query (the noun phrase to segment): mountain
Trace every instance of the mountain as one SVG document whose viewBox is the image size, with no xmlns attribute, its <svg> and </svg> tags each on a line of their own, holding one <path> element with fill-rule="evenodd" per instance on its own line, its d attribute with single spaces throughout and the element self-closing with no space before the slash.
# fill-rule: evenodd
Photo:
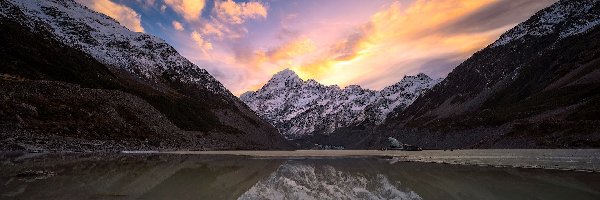
<svg viewBox="0 0 600 200">
<path fill-rule="evenodd" d="M 342 89 L 337 86 L 325 86 L 311 79 L 304 82 L 293 70 L 286 69 L 276 74 L 259 90 L 255 92 L 246 92 L 239 97 L 260 116 L 271 123 L 284 135 L 289 138 L 296 138 L 313 134 L 329 134 L 341 127 L 378 125 L 383 123 L 387 115 L 395 109 L 402 109 L 411 104 L 417 97 L 440 81 L 432 79 L 423 73 L 416 76 L 406 76 L 399 82 L 380 91 L 364 89 L 356 85 L 351 85 Z"/>
<path fill-rule="evenodd" d="M 282 164 L 275 172 L 259 181 L 238 198 L 239 200 L 254 199 L 358 199 L 413 199 L 417 200 L 424 199 L 418 194 L 399 181 L 394 181 L 383 174 L 371 171 L 365 172 L 366 171 L 342 170 L 338 169 L 334 166 L 325 164 L 305 163 L 294 161 L 290 161 Z M 353 167 L 357 162 L 351 161 L 354 163 L 343 163 Z M 368 168 L 373 166 L 362 166 Z M 337 166 L 337 168 L 344 168 Z"/>
<path fill-rule="evenodd" d="M 205 70 L 200 68 L 182 56 L 171 46 L 159 38 L 143 33 L 132 32 L 110 17 L 94 11 L 72 0 L 2 0 L 0 4 L 0 18 L 3 29 L 1 34 L 0 69 L 3 79 L 2 89 L 9 98 L 2 98 L 1 129 L 14 147 L 30 146 L 60 150 L 67 147 L 61 141 L 63 137 L 100 142 L 108 140 L 118 147 L 138 148 L 137 143 L 151 141 L 149 145 L 141 145 L 145 148 L 199 148 L 254 149 L 283 148 L 287 146 L 277 130 L 254 114 L 251 110 Z M 16 134 L 34 138 L 43 137 L 53 138 L 54 147 L 14 136 Z M 39 87 L 55 91 L 40 91 Z M 128 140 L 128 142 L 115 142 L 120 140 Z"/>
<path fill-rule="evenodd" d="M 443 81 L 404 110 L 397 110 L 378 131 L 397 138 L 401 141 L 430 148 L 551 148 L 600 147 L 600 25 L 600 0 L 562 0 L 540 11 L 529 19 L 505 33 L 495 42 L 472 56 L 454 69 Z"/>
</svg>

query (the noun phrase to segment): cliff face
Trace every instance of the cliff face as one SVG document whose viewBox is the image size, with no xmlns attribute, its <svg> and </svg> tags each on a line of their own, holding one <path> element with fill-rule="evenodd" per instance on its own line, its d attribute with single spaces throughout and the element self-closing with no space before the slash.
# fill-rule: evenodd
<svg viewBox="0 0 600 200">
<path fill-rule="evenodd" d="M 162 40 L 153 36 L 132 32 L 105 15 L 92 11 L 72 0 L 48 1 L 0 1 L 0 22 L 2 26 L 0 56 L 2 60 L 0 70 L 4 77 L 17 77 L 2 80 L 5 91 L 11 86 L 26 88 L 4 96 L 3 100 L 7 105 L 28 104 L 40 110 L 60 110 L 65 105 L 68 109 L 24 119 L 19 111 L 8 106 L 2 112 L 3 133 L 22 132 L 48 134 L 53 136 L 108 140 L 131 140 L 136 142 L 140 139 L 159 138 L 180 141 L 177 137 L 183 137 L 186 143 L 172 142 L 168 145 L 156 144 L 147 148 L 158 147 L 176 149 L 180 147 L 193 148 L 254 149 L 287 148 L 286 143 L 274 127 L 260 119 L 242 102 L 234 96 L 206 71 L 188 61 Z M 100 111 L 105 106 L 115 108 L 111 102 L 122 107 L 125 113 L 118 113 L 124 121 Z M 106 127 L 85 128 L 82 124 L 93 124 L 93 119 L 101 119 Z M 137 110 L 148 117 L 124 116 L 127 110 Z M 56 93 L 38 92 L 40 84 L 55 89 Z M 91 99 L 77 97 L 87 93 L 104 94 Z M 42 100 L 35 102 L 35 99 L 55 99 L 56 104 Z M 68 123 L 76 115 L 81 123 Z M 99 116 L 87 116 L 88 112 L 101 114 Z M 109 99 L 116 94 L 124 98 Z M 146 119 L 161 119 L 161 123 Z M 174 133 L 171 137 L 163 131 Z M 138 102 L 128 105 L 128 101 Z M 142 110 L 138 105 L 144 105 Z"/>
</svg>

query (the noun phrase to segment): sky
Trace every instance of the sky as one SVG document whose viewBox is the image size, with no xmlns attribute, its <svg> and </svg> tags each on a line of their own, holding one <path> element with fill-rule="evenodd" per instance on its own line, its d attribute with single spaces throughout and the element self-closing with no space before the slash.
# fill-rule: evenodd
<svg viewBox="0 0 600 200">
<path fill-rule="evenodd" d="M 404 76 L 424 73 L 435 78 L 443 78 L 455 67 L 474 53 L 494 42 L 503 33 L 558 0 L 242 0 L 76 0 L 92 9 L 114 18 L 130 30 L 158 36 L 173 46 L 185 57 L 210 73 L 236 95 L 259 89 L 276 73 L 286 68 L 293 69 L 303 80 L 314 79 L 325 85 L 359 85 L 364 88 L 379 90 L 400 81 Z"/>
</svg>

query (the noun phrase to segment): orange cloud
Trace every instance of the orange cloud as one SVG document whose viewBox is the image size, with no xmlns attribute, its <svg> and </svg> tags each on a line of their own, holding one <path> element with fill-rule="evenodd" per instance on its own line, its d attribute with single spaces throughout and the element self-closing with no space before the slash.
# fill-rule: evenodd
<svg viewBox="0 0 600 200">
<path fill-rule="evenodd" d="M 397 82 L 406 74 L 427 73 L 436 77 L 442 77 L 462 61 L 494 41 L 504 32 L 519 22 L 524 20 L 536 11 L 552 3 L 555 0 L 513 0 L 509 1 L 493 0 L 427 0 L 385 1 L 373 4 L 369 1 L 355 1 L 343 9 L 330 9 L 340 5 L 329 4 L 323 10 L 310 7 L 328 3 L 309 4 L 304 9 L 282 9 L 282 12 L 268 13 L 269 7 L 259 3 L 266 11 L 249 6 L 253 11 L 244 12 L 245 3 L 237 3 L 229 0 L 223 1 L 217 0 L 208 20 L 195 24 L 197 32 L 196 36 L 192 36 L 200 48 L 205 49 L 213 45 L 207 38 L 214 42 L 215 48 L 208 53 L 200 54 L 198 48 L 189 51 L 196 59 L 206 63 L 207 69 L 228 87 L 233 93 L 238 95 L 248 90 L 258 89 L 276 72 L 286 68 L 292 68 L 302 79 L 315 79 L 324 84 L 336 84 L 341 86 L 357 84 L 370 89 L 379 89 Z M 254 24 L 247 28 L 251 31 L 260 31 L 261 34 L 252 34 L 252 38 L 243 38 L 247 32 L 243 23 L 252 19 L 265 19 L 267 15 L 281 18 L 279 24 L 270 19 L 268 24 Z M 348 13 L 347 9 L 355 6 L 366 12 Z"/>
<path fill-rule="evenodd" d="M 218 38 L 222 38 L 224 34 L 223 31 L 225 29 L 222 24 L 216 23 L 205 23 L 201 30 L 202 30 L 202 33 L 206 35 L 212 35 Z"/>
<path fill-rule="evenodd" d="M 215 1 L 214 7 L 212 10 L 210 20 L 205 20 L 196 27 L 203 35 L 214 39 L 221 40 L 225 38 L 232 39 L 241 39 L 248 31 L 243 25 L 248 19 L 255 19 L 266 18 L 267 14 L 267 7 L 260 2 L 256 1 L 237 3 L 230 0 L 224 1 Z"/>
<path fill-rule="evenodd" d="M 313 52 L 316 48 L 315 43 L 309 38 L 301 37 L 286 42 L 276 47 L 270 49 L 266 51 L 262 50 L 258 50 L 254 52 L 249 58 L 240 57 L 236 60 L 242 64 L 248 64 L 252 69 L 257 70 L 265 71 L 270 74 L 276 72 L 285 68 L 289 68 L 294 66 L 294 61 L 304 56 Z"/>
<path fill-rule="evenodd" d="M 291 59 L 305 54 L 311 52 L 316 49 L 315 43 L 311 39 L 307 38 L 298 38 L 273 49 L 269 50 L 266 54 L 271 62 L 276 62 L 278 61 Z"/>
<path fill-rule="evenodd" d="M 204 50 L 210 50 L 213 48 L 212 43 L 209 42 L 204 39 L 197 31 L 193 31 L 191 34 L 191 37 L 193 41 L 197 44 L 197 46 Z"/>
<path fill-rule="evenodd" d="M 91 9 L 104 14 L 118 21 L 122 25 L 133 31 L 138 32 L 144 32 L 144 28 L 141 25 L 141 18 L 139 14 L 132 9 L 124 5 L 118 4 L 113 2 L 109 0 L 78 0 L 79 3 L 85 5 Z"/>
<path fill-rule="evenodd" d="M 183 31 L 184 29 L 183 25 L 179 22 L 174 20 L 172 23 L 172 25 L 174 29 L 179 31 Z"/>
<path fill-rule="evenodd" d="M 182 16 L 186 21 L 198 21 L 200 18 L 201 13 L 206 4 L 205 0 L 164 0 L 164 3 L 170 7 L 176 12 Z"/>
<path fill-rule="evenodd" d="M 299 63 L 293 68 L 302 78 L 315 78 L 327 84 L 342 84 L 359 81 L 366 71 L 370 71 L 367 66 L 378 66 L 382 69 L 386 66 L 390 66 L 392 62 L 398 62 L 460 52 L 471 53 L 481 48 L 497 37 L 501 33 L 472 33 L 459 35 L 453 34 L 444 34 L 440 29 L 446 25 L 479 9 L 494 2 L 493 0 L 464 0 L 460 1 L 450 0 L 418 0 L 406 7 L 397 2 L 392 3 L 389 7 L 373 15 L 367 24 L 357 27 L 354 33 L 339 42 L 335 42 L 316 59 Z M 385 76 L 385 70 L 380 70 L 381 76 Z M 411 66 L 406 66 L 408 73 Z"/>
<path fill-rule="evenodd" d="M 262 3 L 258 2 L 247 2 L 237 3 L 231 0 L 227 0 L 225 1 L 215 2 L 215 7 L 217 14 L 219 18 L 233 24 L 240 24 L 244 23 L 246 19 L 267 18 L 267 9 Z"/>
</svg>

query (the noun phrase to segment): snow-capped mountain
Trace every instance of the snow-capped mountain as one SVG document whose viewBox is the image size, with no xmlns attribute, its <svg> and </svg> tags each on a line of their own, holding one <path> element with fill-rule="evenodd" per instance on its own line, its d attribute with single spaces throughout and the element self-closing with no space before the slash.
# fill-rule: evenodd
<svg viewBox="0 0 600 200">
<path fill-rule="evenodd" d="M 592 147 L 599 145 L 600 115 L 600 71 L 599 67 L 600 49 L 600 0 L 561 0 L 538 12 L 530 18 L 503 34 L 497 41 L 478 52 L 455 68 L 441 83 L 402 111 L 394 112 L 378 130 L 382 132 L 387 128 L 389 135 L 401 141 L 429 148 L 551 148 Z"/>
<path fill-rule="evenodd" d="M 21 16 L 7 16 L 14 13 L 10 9 L 18 9 L 25 15 L 24 20 L 31 30 L 43 28 L 51 32 L 56 39 L 71 47 L 82 50 L 100 62 L 116 70 L 123 70 L 145 81 L 160 83 L 163 76 L 168 75 L 173 79 L 177 79 L 182 82 L 201 86 L 216 94 L 224 95 L 233 98 L 232 94 L 219 82 L 205 70 L 200 68 L 183 57 L 171 46 L 158 37 L 143 33 L 130 31 L 115 20 L 103 14 L 91 10 L 73 0 L 7 0 L 0 8 L 0 15 L 13 18 Z"/>
<path fill-rule="evenodd" d="M 299 163 L 289 162 L 280 166 L 276 171 L 266 178 L 260 181 L 238 198 L 239 200 L 252 199 L 371 199 L 375 200 L 380 199 L 413 199 L 417 200 L 424 199 L 414 191 L 404 186 L 399 182 L 390 180 L 388 177 L 382 174 L 368 174 L 354 173 L 338 170 L 334 167 L 329 165 L 314 165 Z"/>
<path fill-rule="evenodd" d="M 531 19 L 526 22 L 520 24 L 504 34 L 494 43 L 490 46 L 495 47 L 505 45 L 514 41 L 518 41 L 522 42 L 543 36 L 553 35 L 557 35 L 559 40 L 571 36 L 585 32 L 600 24 L 599 12 L 597 8 L 598 4 L 598 0 L 577 0 L 567 1 L 563 0 L 547 8 L 533 16 Z"/>
<path fill-rule="evenodd" d="M 389 113 L 395 109 L 402 109 L 412 103 L 416 98 L 441 80 L 435 80 L 422 73 L 415 76 L 406 76 L 399 82 L 380 91 L 364 89 L 356 85 L 351 85 L 342 89 L 337 86 L 325 86 L 311 79 L 304 82 L 293 70 L 286 69 L 276 74 L 259 90 L 255 92 L 246 92 L 240 97 L 247 105 L 264 119 L 272 123 L 284 135 L 291 138 L 314 133 L 330 133 L 338 128 L 364 124 L 374 125 L 383 123 Z"/>
<path fill-rule="evenodd" d="M 184 148 L 187 144 L 198 148 L 224 148 L 247 149 L 288 148 L 288 144 L 273 126 L 260 118 L 205 70 L 200 68 L 179 54 L 175 49 L 160 38 L 143 33 L 133 32 L 106 15 L 91 10 L 73 0 L 0 0 L 0 23 L 2 27 L 0 42 L 4 51 L 0 51 L 0 73 L 32 81 L 15 83 L 15 87 L 32 88 L 41 84 L 57 88 L 55 93 L 42 93 L 29 89 L 18 90 L 10 102 L 4 102 L 10 110 L 17 109 L 16 105 L 30 105 L 35 109 L 60 109 L 55 112 L 46 112 L 47 116 L 32 115 L 25 116 L 17 112 L 11 113 L 9 117 L 23 119 L 18 123 L 10 123 L 10 128 L 0 127 L 0 131 L 11 133 L 40 132 L 44 134 L 33 134 L 25 141 L 39 141 L 39 135 L 50 134 L 58 136 L 56 142 L 62 145 L 66 142 L 59 138 L 65 136 L 76 138 L 118 141 L 141 141 L 154 140 L 151 148 Z M 54 102 L 62 102 L 68 109 L 39 101 L 32 102 L 31 99 L 41 99 Z M 173 142 L 172 138 L 188 138 L 188 142 Z M 41 147 L 51 149 L 56 147 L 43 143 L 35 143 Z M 86 92 L 105 95 L 90 96 L 80 98 Z M 150 105 L 143 107 L 157 109 L 149 112 L 137 105 Z"/>
</svg>

